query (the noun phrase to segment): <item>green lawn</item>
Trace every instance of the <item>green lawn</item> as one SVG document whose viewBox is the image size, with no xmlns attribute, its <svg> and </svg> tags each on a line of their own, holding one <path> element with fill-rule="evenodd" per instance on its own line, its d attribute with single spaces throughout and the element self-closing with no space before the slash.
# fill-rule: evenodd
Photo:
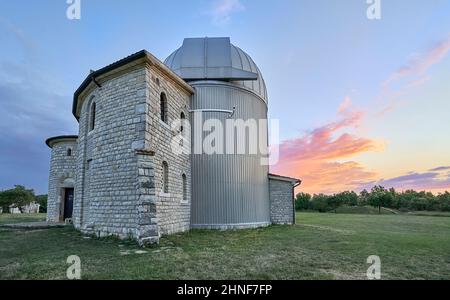
<svg viewBox="0 0 450 300">
<path fill-rule="evenodd" d="M 45 213 L 41 213 L 39 214 L 0 214 L 0 225 L 5 224 L 9 224 L 27 222 L 32 222 L 45 221 L 46 219 L 46 215 Z"/>
<path fill-rule="evenodd" d="M 367 267 L 366 260 L 369 255 L 381 256 L 383 279 L 450 279 L 450 218 L 421 216 L 298 213 L 296 226 L 273 226 L 265 229 L 221 232 L 217 231 L 194 231 L 162 238 L 160 246 L 145 249 L 146 253 L 139 254 L 134 251 L 142 250 L 132 242 L 113 239 L 86 238 L 70 227 L 31 231 L 20 231 L 0 228 L 0 279 L 64 279 L 68 265 L 65 261 L 69 255 L 78 255 L 81 259 L 83 279 L 365 279 Z M 8 215 L 0 215 L 0 222 L 5 224 L 4 219 Z"/>
<path fill-rule="evenodd" d="M 377 208 L 369 206 L 341 206 L 336 209 L 336 213 L 349 214 L 366 214 L 373 215 L 386 214 L 391 215 L 397 213 L 394 211 L 389 209 L 383 208 L 380 210 Z"/>
</svg>

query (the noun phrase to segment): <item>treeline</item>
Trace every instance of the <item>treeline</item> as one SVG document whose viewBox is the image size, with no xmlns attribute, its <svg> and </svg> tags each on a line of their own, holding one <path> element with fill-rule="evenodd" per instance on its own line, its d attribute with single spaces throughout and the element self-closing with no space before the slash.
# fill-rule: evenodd
<svg viewBox="0 0 450 300">
<path fill-rule="evenodd" d="M 299 193 L 296 197 L 296 210 L 310 210 L 322 212 L 329 212 L 334 211 L 341 206 L 372 206 L 378 208 L 380 213 L 382 207 L 404 211 L 441 211 L 450 212 L 450 193 L 447 192 L 436 195 L 429 192 L 418 192 L 413 190 L 409 190 L 402 192 L 397 192 L 394 188 L 386 189 L 381 186 L 375 186 L 370 191 L 364 190 L 358 194 L 352 191 L 348 191 L 332 195 L 326 195 L 322 194 L 312 195 L 305 193 Z"/>
<path fill-rule="evenodd" d="M 8 212 L 12 208 L 19 208 L 20 211 L 22 208 L 34 202 L 40 204 L 39 211 L 45 213 L 47 209 L 47 195 L 35 195 L 34 190 L 32 189 L 27 189 L 25 186 L 17 185 L 12 189 L 5 190 L 0 192 L 0 206 L 3 212 Z"/>
</svg>

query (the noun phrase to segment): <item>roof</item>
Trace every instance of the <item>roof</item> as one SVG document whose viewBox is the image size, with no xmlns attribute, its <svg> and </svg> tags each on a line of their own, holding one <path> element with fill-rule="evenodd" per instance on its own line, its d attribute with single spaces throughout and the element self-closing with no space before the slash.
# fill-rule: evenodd
<svg viewBox="0 0 450 300">
<path fill-rule="evenodd" d="M 187 81 L 204 80 L 214 80 L 227 81 L 244 87 L 252 91 L 259 96 L 266 102 L 268 97 L 265 83 L 262 75 L 258 67 L 250 56 L 242 50 L 231 43 L 229 37 L 204 38 L 188 38 L 184 39 L 183 44 L 180 48 L 176 50 L 166 59 L 164 63 L 183 79 Z"/>
<path fill-rule="evenodd" d="M 175 73 L 172 71 L 154 56 L 146 50 L 142 50 L 115 62 L 96 71 L 91 72 L 85 79 L 76 91 L 75 91 L 73 99 L 72 112 L 75 117 L 79 120 L 78 111 L 78 100 L 83 91 L 88 87 L 91 82 L 97 83 L 96 78 L 127 65 L 138 60 L 142 60 L 152 65 L 156 66 L 169 76 L 171 77 L 186 90 L 191 93 L 194 93 L 194 89 Z"/>
<path fill-rule="evenodd" d="M 77 140 L 79 136 L 75 135 L 63 135 L 61 136 L 57 136 L 49 138 L 45 141 L 46 145 L 50 148 L 53 148 L 54 144 L 61 142 L 73 142 Z"/>
<path fill-rule="evenodd" d="M 275 174 L 269 173 L 269 179 L 281 181 L 285 181 L 290 182 L 294 185 L 297 186 L 301 184 L 302 182 L 300 179 L 284 176 L 279 175 Z"/>
</svg>

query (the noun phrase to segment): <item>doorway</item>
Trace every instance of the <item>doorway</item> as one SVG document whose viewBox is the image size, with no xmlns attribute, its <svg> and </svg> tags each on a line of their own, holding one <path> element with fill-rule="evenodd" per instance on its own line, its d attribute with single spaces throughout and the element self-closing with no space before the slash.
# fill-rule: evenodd
<svg viewBox="0 0 450 300">
<path fill-rule="evenodd" d="M 64 206 L 63 221 L 67 219 L 71 219 L 72 217 L 73 209 L 74 189 L 75 188 L 65 188 L 64 191 Z"/>
</svg>

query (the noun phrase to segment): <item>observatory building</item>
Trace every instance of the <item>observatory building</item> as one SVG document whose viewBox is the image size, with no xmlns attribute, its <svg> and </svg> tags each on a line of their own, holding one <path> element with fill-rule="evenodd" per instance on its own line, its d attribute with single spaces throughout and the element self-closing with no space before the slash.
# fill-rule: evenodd
<svg viewBox="0 0 450 300">
<path fill-rule="evenodd" d="M 255 228 L 272 224 L 291 224 L 295 222 L 294 187 L 300 184 L 299 180 L 269 173 L 267 112 L 269 104 L 265 82 L 258 67 L 249 55 L 231 43 L 229 38 L 189 38 L 162 63 L 145 49 L 90 74 L 73 95 L 73 113 L 79 124 L 79 136 L 62 136 L 50 138 L 45 142 L 52 150 L 49 182 L 48 221 L 73 223 L 75 227 L 83 232 L 101 236 L 114 235 L 124 238 L 133 238 L 144 244 L 157 242 L 162 235 L 185 231 L 192 228 L 223 229 Z"/>
</svg>

